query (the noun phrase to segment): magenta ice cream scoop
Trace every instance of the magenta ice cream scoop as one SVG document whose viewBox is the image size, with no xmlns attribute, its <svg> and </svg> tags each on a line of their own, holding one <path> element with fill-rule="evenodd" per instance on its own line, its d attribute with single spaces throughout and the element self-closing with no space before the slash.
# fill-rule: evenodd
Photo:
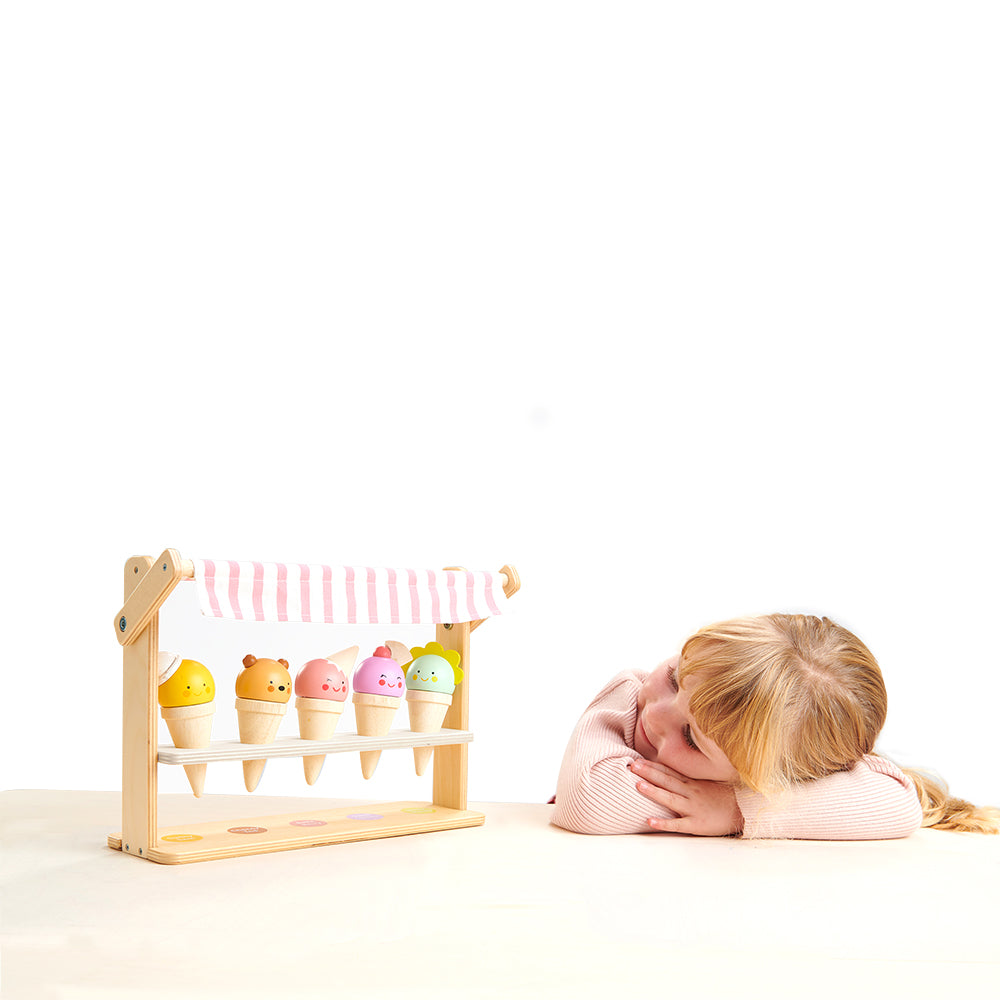
<svg viewBox="0 0 1000 1000">
<path fill-rule="evenodd" d="M 372 656 L 363 660 L 356 670 L 353 677 L 353 689 L 355 693 L 396 697 L 401 697 L 405 690 L 405 680 L 403 671 L 392 655 L 387 646 L 379 646 Z"/>
</svg>

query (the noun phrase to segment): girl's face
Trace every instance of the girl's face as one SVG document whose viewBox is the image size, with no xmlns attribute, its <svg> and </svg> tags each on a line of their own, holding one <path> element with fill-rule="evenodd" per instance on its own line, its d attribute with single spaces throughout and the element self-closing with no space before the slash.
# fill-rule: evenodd
<svg viewBox="0 0 1000 1000">
<path fill-rule="evenodd" d="M 701 733 L 690 714 L 687 691 L 679 687 L 676 676 L 678 661 L 676 657 L 659 666 L 643 683 L 638 696 L 638 710 L 635 734 L 635 749 L 646 759 L 664 764 L 691 778 L 732 782 L 739 781 L 737 773 L 719 747 Z"/>
</svg>

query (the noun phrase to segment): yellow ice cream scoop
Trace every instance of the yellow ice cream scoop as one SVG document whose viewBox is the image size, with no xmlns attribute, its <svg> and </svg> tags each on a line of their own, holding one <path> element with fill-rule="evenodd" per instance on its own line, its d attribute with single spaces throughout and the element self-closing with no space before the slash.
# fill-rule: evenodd
<svg viewBox="0 0 1000 1000">
<path fill-rule="evenodd" d="M 189 705 L 205 704 L 214 700 L 215 684 L 211 673 L 202 663 L 172 654 L 161 654 L 159 665 L 158 703 L 162 707 L 178 707 Z"/>
</svg>

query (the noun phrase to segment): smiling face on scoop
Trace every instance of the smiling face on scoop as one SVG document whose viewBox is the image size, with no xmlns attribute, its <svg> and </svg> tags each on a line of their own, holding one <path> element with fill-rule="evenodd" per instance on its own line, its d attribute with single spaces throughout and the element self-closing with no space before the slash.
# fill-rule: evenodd
<svg viewBox="0 0 1000 1000">
<path fill-rule="evenodd" d="M 455 670 L 449 662 L 441 656 L 431 655 L 422 655 L 413 660 L 407 670 L 406 677 L 406 685 L 409 690 L 434 691 L 446 694 L 453 694 L 456 684 Z"/>
<path fill-rule="evenodd" d="M 328 659 L 318 658 L 307 662 L 299 671 L 295 679 L 294 690 L 295 696 L 335 701 L 345 701 L 348 693 L 348 681 L 345 673 Z"/>
<path fill-rule="evenodd" d="M 249 653 L 243 660 L 244 668 L 236 679 L 236 695 L 240 698 L 281 703 L 287 703 L 291 697 L 292 689 L 291 677 L 287 669 L 288 665 L 286 660 L 257 659 Z"/>
<path fill-rule="evenodd" d="M 215 692 L 213 676 L 201 662 L 190 660 L 181 660 L 162 683 L 158 684 L 158 702 L 161 707 L 180 707 L 186 705 L 206 704 L 213 701 Z"/>
<path fill-rule="evenodd" d="M 406 685 L 409 690 L 438 692 L 444 694 L 451 695 L 465 674 L 460 667 L 461 656 L 457 650 L 447 650 L 437 641 L 429 643 L 426 647 L 414 647 L 410 652 L 414 658 L 407 668 L 406 677 Z"/>
<path fill-rule="evenodd" d="M 358 667 L 353 676 L 353 689 L 356 694 L 367 694 L 394 697 L 402 697 L 405 685 L 403 671 L 390 654 L 388 647 L 380 646 L 371 657 L 364 660 Z"/>
</svg>

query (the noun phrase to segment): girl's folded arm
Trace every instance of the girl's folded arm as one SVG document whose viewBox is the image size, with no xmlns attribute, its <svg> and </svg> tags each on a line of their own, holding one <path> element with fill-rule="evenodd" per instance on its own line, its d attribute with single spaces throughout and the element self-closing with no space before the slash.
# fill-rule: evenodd
<svg viewBox="0 0 1000 1000">
<path fill-rule="evenodd" d="M 674 816 L 670 811 L 651 803 L 636 790 L 637 779 L 628 767 L 640 755 L 627 743 L 626 730 L 635 725 L 635 694 L 639 681 L 633 674 L 623 674 L 615 678 L 599 693 L 577 724 L 566 749 L 560 770 L 552 823 L 574 832 L 593 834 L 619 834 L 652 832 L 647 820 L 652 816 Z"/>
<path fill-rule="evenodd" d="M 769 798 L 745 788 L 737 788 L 737 799 L 745 820 L 744 837 L 827 840 L 867 840 L 904 838 L 921 826 L 922 810 L 912 781 L 887 759 L 869 754 L 850 770 L 802 783 L 775 797 Z"/>
<path fill-rule="evenodd" d="M 636 781 L 628 767 L 634 756 L 609 756 L 577 770 L 562 769 L 557 787 L 556 800 L 552 821 L 556 825 L 578 833 L 595 834 L 623 834 L 652 832 L 648 820 L 653 815 L 669 817 L 674 814 L 642 797 L 635 789 Z"/>
</svg>

